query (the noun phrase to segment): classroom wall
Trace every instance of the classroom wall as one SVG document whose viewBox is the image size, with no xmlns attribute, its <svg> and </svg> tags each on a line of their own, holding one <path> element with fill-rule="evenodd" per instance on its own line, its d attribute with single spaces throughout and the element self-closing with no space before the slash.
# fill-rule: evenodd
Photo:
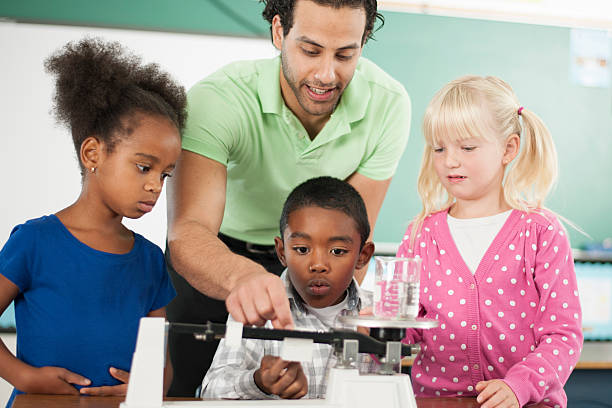
<svg viewBox="0 0 612 408">
<path fill-rule="evenodd" d="M 610 88 L 589 88 L 571 83 L 569 72 L 570 54 L 569 45 L 570 29 L 566 28 L 464 19 L 383 11 L 387 23 L 365 47 L 364 53 L 405 85 L 413 100 L 413 123 L 409 142 L 380 213 L 374 236 L 376 242 L 398 242 L 409 221 L 421 208 L 415 187 L 423 146 L 420 128 L 422 115 L 430 98 L 444 83 L 464 74 L 498 75 L 513 86 L 523 105 L 540 115 L 552 131 L 558 149 L 560 164 L 560 182 L 546 204 L 582 228 L 597 242 L 612 236 L 612 219 L 607 210 L 612 199 L 612 188 L 608 178 L 612 171 L 612 161 L 607 158 L 612 150 L 612 96 Z M 0 16 L 20 21 L 140 28 L 154 30 L 220 34 L 238 36 L 235 49 L 224 50 L 223 56 L 212 54 L 210 64 L 262 56 L 245 37 L 259 37 L 264 47 L 269 30 L 261 17 L 262 5 L 255 0 L 183 0 L 180 8 L 171 0 L 145 0 L 99 2 L 92 0 L 26 0 L 0 3 Z M 173 53 L 191 66 L 202 55 L 178 50 Z M 578 247 L 590 242 L 589 238 L 570 229 L 571 245 Z M 3 73 L 19 72 L 2 64 Z M 7 234 L 5 224 L 0 223 L 1 233 Z M 31 55 L 28 63 L 39 64 Z M 38 115 L 36 120 L 45 120 L 44 115 Z M 18 54 L 27 54 L 22 47 Z M 28 205 L 18 201 L 17 206 Z"/>
</svg>

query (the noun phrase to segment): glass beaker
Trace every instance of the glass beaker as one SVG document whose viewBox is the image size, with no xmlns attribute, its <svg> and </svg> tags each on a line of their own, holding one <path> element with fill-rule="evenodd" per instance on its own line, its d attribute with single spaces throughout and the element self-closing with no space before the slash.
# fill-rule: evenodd
<svg viewBox="0 0 612 408">
<path fill-rule="evenodd" d="M 373 312 L 375 316 L 388 318 L 413 319 L 417 317 L 419 309 L 419 303 L 421 259 L 417 258 L 382 257 L 375 257 L 375 285 L 373 301 Z"/>
</svg>

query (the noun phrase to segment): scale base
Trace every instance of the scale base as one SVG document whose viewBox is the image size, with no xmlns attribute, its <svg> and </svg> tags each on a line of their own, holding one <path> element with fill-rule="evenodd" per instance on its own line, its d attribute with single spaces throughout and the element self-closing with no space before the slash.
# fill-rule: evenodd
<svg viewBox="0 0 612 408">
<path fill-rule="evenodd" d="M 236 407 L 260 407 L 289 408 L 301 407 L 318 408 L 370 408 L 374 407 L 395 408 L 417 408 L 409 376 L 404 374 L 386 375 L 360 375 L 356 368 L 331 368 L 326 399 L 276 400 L 226 400 L 162 401 L 163 386 L 162 382 L 165 350 L 164 344 L 165 330 L 164 318 L 142 318 L 135 353 L 132 363 L 131 372 L 126 401 L 120 404 L 120 408 L 153 408 Z"/>
<path fill-rule="evenodd" d="M 350 369 L 332 368 L 329 376 L 328 393 L 325 399 L 277 400 L 213 400 L 191 401 L 165 401 L 160 405 L 155 406 L 135 405 L 121 403 L 120 408 L 193 408 L 197 407 L 208 408 L 251 407 L 296 408 L 300 407 L 317 408 L 370 408 L 378 406 L 388 408 L 417 408 L 416 402 L 408 375 L 401 374 L 389 376 L 375 375 L 360 375 L 356 369 Z"/>
</svg>

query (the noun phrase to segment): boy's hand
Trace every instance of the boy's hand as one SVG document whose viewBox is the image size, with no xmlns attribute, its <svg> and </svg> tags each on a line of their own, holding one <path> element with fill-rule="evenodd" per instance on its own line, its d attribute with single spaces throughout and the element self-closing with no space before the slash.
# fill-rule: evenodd
<svg viewBox="0 0 612 408">
<path fill-rule="evenodd" d="M 83 386 L 90 385 L 91 381 L 85 377 L 60 367 L 47 366 L 43 367 L 32 367 L 24 373 L 22 386 L 17 385 L 17 388 L 26 393 L 49 394 L 64 394 L 79 395 L 78 390 L 71 384 L 75 384 Z"/>
<path fill-rule="evenodd" d="M 481 408 L 519 408 L 519 403 L 517 397 L 509 386 L 503 381 L 499 379 L 495 379 L 493 380 L 477 382 L 476 389 L 479 393 L 477 400 L 481 405 Z"/>
<path fill-rule="evenodd" d="M 274 356 L 266 355 L 262 360 L 259 368 L 254 374 L 254 379 L 256 384 L 263 392 L 280 396 L 281 398 L 292 399 L 298 399 L 306 395 L 308 388 L 307 380 L 299 362 L 288 362 Z"/>
<path fill-rule="evenodd" d="M 129 372 L 112 367 L 110 367 L 109 370 L 110 374 L 116 379 L 122 382 L 123 384 L 112 386 L 105 386 L 85 388 L 80 388 L 80 393 L 85 395 L 108 396 L 122 396 L 126 395 L 129 378 Z"/>
</svg>

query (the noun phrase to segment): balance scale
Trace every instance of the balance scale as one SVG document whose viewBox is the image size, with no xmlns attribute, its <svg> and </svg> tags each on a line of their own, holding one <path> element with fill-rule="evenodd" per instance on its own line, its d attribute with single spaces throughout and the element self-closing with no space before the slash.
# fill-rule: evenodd
<svg viewBox="0 0 612 408">
<path fill-rule="evenodd" d="M 192 408 L 263 407 L 286 408 L 302 407 L 319 408 L 413 408 L 417 407 L 409 375 L 399 373 L 402 356 L 416 355 L 420 350 L 419 345 L 406 345 L 401 343 L 406 328 L 430 329 L 439 325 L 436 320 L 427 319 L 405 320 L 380 318 L 375 316 L 340 316 L 340 321 L 344 324 L 371 328 L 369 336 L 351 330 L 334 330 L 326 332 L 269 329 L 256 327 L 244 327 L 240 324 L 232 325 L 218 324 L 209 322 L 205 325 L 170 323 L 163 318 L 141 318 L 136 348 L 133 358 L 126 398 L 119 408 L 150 408 L 179 407 Z M 303 355 L 312 350 L 312 343 L 332 344 L 338 363 L 330 371 L 325 399 L 271 400 L 211 400 L 189 401 L 163 401 L 163 376 L 167 334 L 169 330 L 182 333 L 192 333 L 198 340 L 209 341 L 225 337 L 228 343 L 239 343 L 241 338 L 284 341 L 283 349 L 292 355 Z M 381 367 L 376 374 L 360 375 L 356 366 L 359 353 L 368 353 L 380 356 Z"/>
</svg>

